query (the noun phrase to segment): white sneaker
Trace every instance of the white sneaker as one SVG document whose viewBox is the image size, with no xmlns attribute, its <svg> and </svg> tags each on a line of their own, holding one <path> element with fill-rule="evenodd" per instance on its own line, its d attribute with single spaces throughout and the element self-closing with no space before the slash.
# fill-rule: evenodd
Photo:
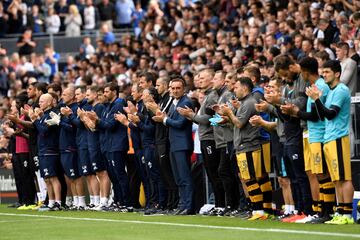
<svg viewBox="0 0 360 240">
<path fill-rule="evenodd" d="M 307 223 L 311 221 L 316 218 L 317 218 L 319 217 L 315 214 L 316 215 L 309 215 L 306 217 L 302 219 L 295 221 L 295 223 Z"/>
</svg>

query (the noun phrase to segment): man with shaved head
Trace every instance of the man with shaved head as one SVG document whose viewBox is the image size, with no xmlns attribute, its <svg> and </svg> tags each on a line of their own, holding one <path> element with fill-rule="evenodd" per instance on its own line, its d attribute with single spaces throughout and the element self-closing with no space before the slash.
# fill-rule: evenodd
<svg viewBox="0 0 360 240">
<path fill-rule="evenodd" d="M 49 198 L 48 207 L 49 205 L 50 210 L 57 211 L 61 209 L 61 185 L 57 177 L 57 173 L 59 164 L 59 135 L 58 126 L 54 125 L 48 125 L 47 120 L 50 120 L 51 118 L 53 107 L 53 97 L 47 93 L 40 96 L 39 103 L 39 108 L 35 108 L 34 110 L 30 109 L 29 114 L 31 120 L 36 128 L 38 132 L 38 136 L 37 140 L 39 156 L 39 164 L 41 176 L 45 179 L 46 184 Z"/>
<path fill-rule="evenodd" d="M 61 157 L 60 158 L 62 166 L 63 167 L 68 187 L 70 186 L 73 197 L 73 209 L 85 209 L 86 205 L 85 200 L 83 184 L 79 170 L 79 166 L 76 139 L 76 127 L 71 121 L 69 117 L 62 115 L 60 123 L 60 132 L 59 143 L 60 153 Z M 63 105 L 70 108 L 73 113 L 77 111 L 78 106 L 75 100 L 75 89 L 71 87 L 64 89 L 62 95 L 62 99 Z"/>
</svg>

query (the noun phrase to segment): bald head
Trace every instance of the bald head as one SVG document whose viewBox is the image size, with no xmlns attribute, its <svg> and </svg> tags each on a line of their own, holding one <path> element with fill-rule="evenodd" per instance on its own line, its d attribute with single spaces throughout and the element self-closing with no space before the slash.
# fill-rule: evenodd
<svg viewBox="0 0 360 240">
<path fill-rule="evenodd" d="M 51 108 L 53 102 L 53 98 L 50 94 L 46 93 L 46 94 L 41 95 L 39 101 L 39 105 L 41 110 L 45 111 Z"/>
</svg>

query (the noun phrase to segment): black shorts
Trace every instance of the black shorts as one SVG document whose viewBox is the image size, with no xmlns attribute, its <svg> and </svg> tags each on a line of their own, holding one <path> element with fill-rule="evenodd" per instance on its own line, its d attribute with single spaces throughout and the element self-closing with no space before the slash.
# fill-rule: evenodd
<svg viewBox="0 0 360 240">
<path fill-rule="evenodd" d="M 105 159 L 103 155 L 99 149 L 93 149 L 95 150 L 89 149 L 89 155 L 91 166 L 92 173 L 93 172 L 100 172 L 106 170 Z"/>
<path fill-rule="evenodd" d="M 78 150 L 79 158 L 78 164 L 80 174 L 81 176 L 85 176 L 90 175 L 95 173 L 92 170 L 89 154 L 89 153 L 88 149 L 80 149 Z"/>
<path fill-rule="evenodd" d="M 72 179 L 76 179 L 80 176 L 78 168 L 78 155 L 76 151 L 63 151 L 65 152 L 61 152 L 60 159 L 64 172 L 67 177 Z"/>
<path fill-rule="evenodd" d="M 56 177 L 58 172 L 59 160 L 59 155 L 42 155 L 44 156 L 39 156 L 39 166 L 41 177 L 44 178 Z"/>
</svg>

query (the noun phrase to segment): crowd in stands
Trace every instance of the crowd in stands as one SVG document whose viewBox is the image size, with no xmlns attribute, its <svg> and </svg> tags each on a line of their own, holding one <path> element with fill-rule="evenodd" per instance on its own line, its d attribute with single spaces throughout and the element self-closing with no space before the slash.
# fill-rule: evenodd
<svg viewBox="0 0 360 240">
<path fill-rule="evenodd" d="M 206 171 L 215 199 L 214 208 L 203 210 L 204 214 L 214 216 L 237 216 L 251 220 L 270 219 L 275 213 L 272 203 L 272 185 L 268 174 L 274 166 L 282 190 L 285 209 L 277 218 L 286 222 L 352 224 L 352 200 L 354 189 L 352 184 L 350 158 L 354 153 L 354 133 L 351 116 L 355 111 L 349 100 L 359 91 L 358 74 L 360 55 L 360 1 L 240 0 L 177 1 L 169 0 L 134 1 L 130 0 L 84 0 L 6 1 L 0 2 L 0 36 L 16 33 L 21 35 L 17 44 L 19 52 L 9 52 L 1 47 L 0 85 L 1 105 L 0 113 L 1 129 L 0 146 L 3 166 L 14 170 L 21 209 L 87 209 L 128 212 L 141 207 L 138 198 L 141 181 L 146 195 L 145 214 L 168 214 L 187 215 L 199 212 L 206 199 L 203 189 L 204 177 L 202 171 Z M 77 55 L 66 55 L 66 66 L 59 65 L 61 48 L 55 49 L 49 44 L 40 52 L 35 52 L 37 32 L 54 33 L 65 32 L 66 36 L 84 36 Z M 82 178 L 86 179 L 90 202 L 86 208 Z M 131 29 L 118 40 L 113 33 L 114 29 Z M 94 42 L 85 34 L 100 30 L 100 37 Z M 46 203 L 40 207 L 32 205 L 38 202 Z"/>
</svg>

